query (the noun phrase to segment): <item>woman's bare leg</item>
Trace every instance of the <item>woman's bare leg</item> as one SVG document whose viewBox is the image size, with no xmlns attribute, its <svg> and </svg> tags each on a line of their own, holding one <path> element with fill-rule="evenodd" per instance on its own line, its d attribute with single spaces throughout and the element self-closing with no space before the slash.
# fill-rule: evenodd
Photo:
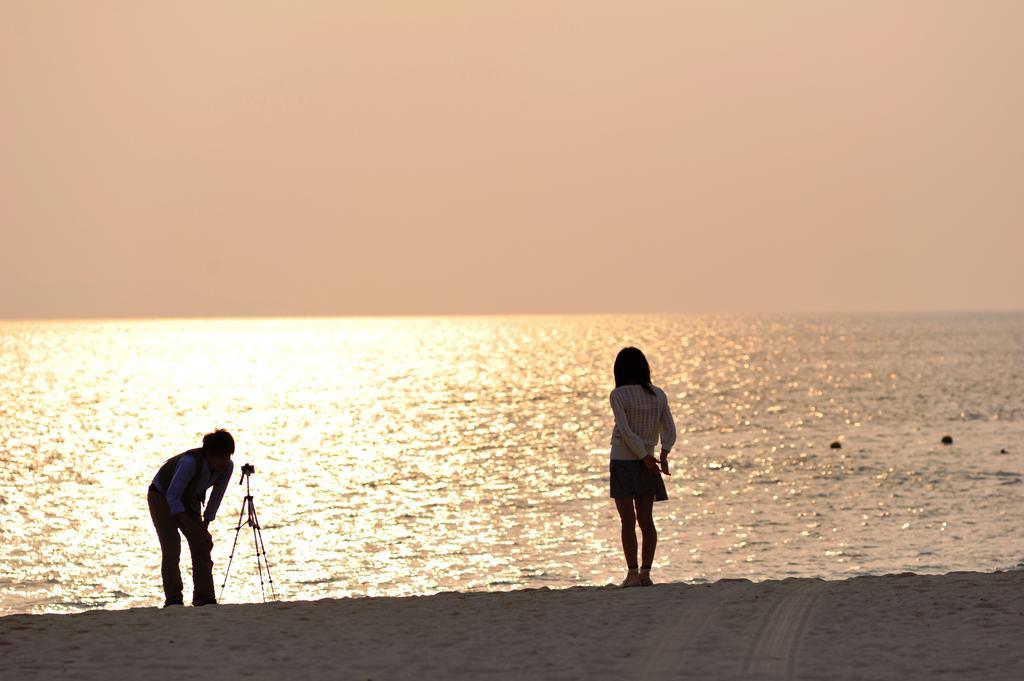
<svg viewBox="0 0 1024 681">
<path fill-rule="evenodd" d="M 634 497 L 615 498 L 616 507 L 620 518 L 621 526 L 621 542 L 628 569 L 637 569 L 637 556 L 638 544 L 635 529 L 637 518 L 634 508 Z"/>
<path fill-rule="evenodd" d="M 642 535 L 642 560 L 641 567 L 650 569 L 652 566 L 657 544 L 657 533 L 653 518 L 653 512 L 654 496 L 640 496 L 635 498 L 635 515 L 640 527 Z M 634 533 L 634 546 L 636 541 Z"/>
</svg>

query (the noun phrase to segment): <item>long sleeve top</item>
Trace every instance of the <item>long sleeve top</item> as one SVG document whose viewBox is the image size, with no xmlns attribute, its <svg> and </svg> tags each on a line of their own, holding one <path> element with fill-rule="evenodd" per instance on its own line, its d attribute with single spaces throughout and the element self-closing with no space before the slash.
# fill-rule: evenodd
<svg viewBox="0 0 1024 681">
<path fill-rule="evenodd" d="M 654 385 L 654 395 L 639 385 L 626 385 L 614 389 L 610 395 L 610 402 L 615 421 L 611 442 L 610 458 L 622 460 L 640 460 L 653 453 L 660 436 L 662 450 L 671 450 L 676 440 L 676 429 L 664 391 Z"/>
<path fill-rule="evenodd" d="M 215 518 L 233 471 L 233 463 L 229 462 L 227 469 L 219 473 L 212 471 L 203 456 L 185 456 L 179 457 L 174 470 L 174 474 L 165 490 L 158 473 L 151 484 L 165 496 L 171 513 L 181 513 L 187 509 L 198 512 L 209 488 L 213 488 L 205 507 L 203 519 L 208 522 Z"/>
</svg>

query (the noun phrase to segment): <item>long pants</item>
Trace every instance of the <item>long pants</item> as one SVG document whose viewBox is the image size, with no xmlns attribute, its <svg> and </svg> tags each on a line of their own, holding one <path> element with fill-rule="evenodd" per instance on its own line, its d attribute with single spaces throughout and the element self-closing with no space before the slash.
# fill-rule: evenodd
<svg viewBox="0 0 1024 681">
<path fill-rule="evenodd" d="M 148 493 L 148 502 L 152 519 L 157 533 L 162 553 L 161 573 L 166 605 L 183 604 L 183 586 L 179 563 L 181 550 L 180 523 L 171 513 L 165 496 L 151 486 Z M 203 537 L 198 537 L 194 540 L 186 535 L 192 560 L 193 590 L 192 604 L 197 606 L 216 603 L 212 571 L 213 567 L 210 549 Z M 185 511 L 195 516 L 196 523 L 201 524 L 199 514 L 192 511 Z"/>
</svg>

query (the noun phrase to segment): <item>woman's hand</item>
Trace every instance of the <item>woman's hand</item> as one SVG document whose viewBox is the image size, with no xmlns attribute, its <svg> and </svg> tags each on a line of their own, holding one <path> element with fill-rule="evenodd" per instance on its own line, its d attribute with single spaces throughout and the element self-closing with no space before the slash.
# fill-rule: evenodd
<svg viewBox="0 0 1024 681">
<path fill-rule="evenodd" d="M 652 455 L 649 455 L 641 460 L 643 462 L 648 472 L 656 474 L 660 473 L 660 469 L 658 464 Z"/>
<path fill-rule="evenodd" d="M 662 473 L 666 475 L 671 475 L 669 471 L 668 460 L 669 451 L 662 451 L 660 459 L 660 468 Z"/>
<path fill-rule="evenodd" d="M 179 520 L 179 525 L 189 543 L 190 547 L 194 544 L 212 550 L 213 544 L 212 534 L 207 530 L 207 524 L 191 514 L 182 512 L 174 515 Z"/>
</svg>

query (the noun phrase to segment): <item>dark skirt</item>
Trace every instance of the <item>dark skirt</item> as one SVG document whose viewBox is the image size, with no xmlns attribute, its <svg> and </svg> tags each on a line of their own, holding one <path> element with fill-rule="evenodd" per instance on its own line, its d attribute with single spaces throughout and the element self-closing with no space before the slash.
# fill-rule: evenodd
<svg viewBox="0 0 1024 681">
<path fill-rule="evenodd" d="M 615 498 L 646 496 L 653 496 L 656 501 L 664 501 L 668 499 L 666 488 L 661 474 L 649 472 L 641 460 L 625 460 L 611 459 L 610 464 L 610 497 Z"/>
</svg>

